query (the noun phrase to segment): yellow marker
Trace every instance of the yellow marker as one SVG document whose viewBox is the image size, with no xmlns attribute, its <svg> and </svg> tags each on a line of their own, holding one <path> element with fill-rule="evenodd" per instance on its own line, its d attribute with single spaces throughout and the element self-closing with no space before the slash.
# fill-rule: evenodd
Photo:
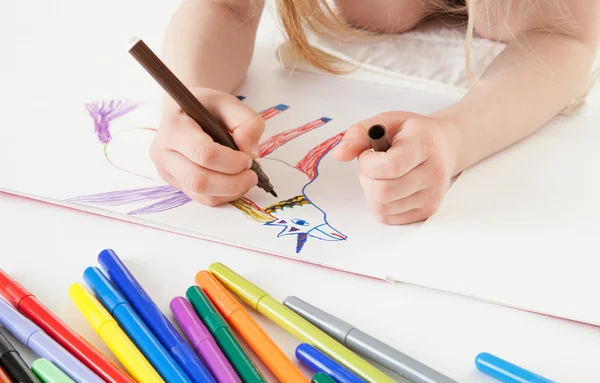
<svg viewBox="0 0 600 383">
<path fill-rule="evenodd" d="M 137 381 L 141 383 L 165 383 L 165 382 L 122 330 L 114 319 L 109 313 L 87 288 L 78 283 L 74 283 L 69 289 L 69 294 L 71 298 L 95 331 L 106 344 L 134 378 Z"/>
</svg>

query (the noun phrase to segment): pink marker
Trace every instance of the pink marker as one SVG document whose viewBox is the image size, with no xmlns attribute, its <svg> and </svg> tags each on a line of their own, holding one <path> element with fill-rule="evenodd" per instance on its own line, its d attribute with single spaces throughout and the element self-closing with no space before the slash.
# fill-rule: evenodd
<svg viewBox="0 0 600 383">
<path fill-rule="evenodd" d="M 176 320 L 186 335 L 195 351 L 202 359 L 218 383 L 243 383 L 240 379 L 230 363 L 223 353 L 206 327 L 197 315 L 190 303 L 184 297 L 175 297 L 170 304 L 170 308 L 174 315 Z"/>
</svg>

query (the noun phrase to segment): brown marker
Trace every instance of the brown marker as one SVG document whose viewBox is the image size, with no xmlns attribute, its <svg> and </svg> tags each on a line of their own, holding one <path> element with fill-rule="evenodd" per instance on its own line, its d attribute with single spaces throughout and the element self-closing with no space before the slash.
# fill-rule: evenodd
<svg viewBox="0 0 600 383">
<path fill-rule="evenodd" d="M 371 142 L 372 148 L 376 151 L 380 151 L 384 152 L 388 150 L 391 146 L 391 141 L 387 133 L 386 129 L 383 125 L 377 124 L 370 127 L 367 133 L 369 138 Z"/>
<path fill-rule="evenodd" d="M 215 142 L 239 151 L 239 149 L 227 128 L 222 125 L 218 120 L 214 118 L 200 102 L 152 51 L 141 39 L 133 37 L 129 42 L 128 49 L 130 53 L 178 104 L 186 114 L 192 118 Z M 251 168 L 258 176 L 258 186 L 274 196 L 277 197 L 273 187 L 266 175 L 255 161 L 253 161 Z"/>
</svg>

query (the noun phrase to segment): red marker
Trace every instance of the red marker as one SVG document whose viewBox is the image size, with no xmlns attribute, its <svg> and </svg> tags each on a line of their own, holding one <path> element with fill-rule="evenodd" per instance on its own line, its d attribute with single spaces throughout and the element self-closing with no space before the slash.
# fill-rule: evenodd
<svg viewBox="0 0 600 383">
<path fill-rule="evenodd" d="M 108 383 L 135 383 L 132 379 L 120 369 L 113 364 L 110 360 L 90 344 L 82 337 L 71 329 L 59 318 L 47 308 L 31 293 L 0 269 L 0 294 L 24 315 L 40 327 L 49 335 L 100 377 Z"/>
</svg>

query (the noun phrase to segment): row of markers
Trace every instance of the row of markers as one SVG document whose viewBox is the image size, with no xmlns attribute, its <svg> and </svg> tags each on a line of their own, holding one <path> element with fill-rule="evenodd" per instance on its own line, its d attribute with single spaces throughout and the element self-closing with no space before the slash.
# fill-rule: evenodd
<svg viewBox="0 0 600 383">
<path fill-rule="evenodd" d="M 186 297 L 175 297 L 170 303 L 170 308 L 177 323 L 186 336 L 187 342 L 147 294 L 113 250 L 105 250 L 97 257 L 101 267 L 88 267 L 83 274 L 85 284 L 74 283 L 69 290 L 70 297 L 94 330 L 127 370 L 127 374 L 70 328 L 22 286 L 0 269 L 0 279 L 0 325 L 40 357 L 29 367 L 0 330 L 0 382 L 27 383 L 164 383 L 264 383 L 265 379 L 236 338 L 234 330 L 241 336 L 279 381 L 292 383 L 309 381 L 296 366 L 251 317 L 235 296 L 302 341 L 296 350 L 296 358 L 313 373 L 311 381 L 317 383 L 382 383 L 403 382 L 426 383 L 457 383 L 451 379 L 352 327 L 348 324 L 295 297 L 290 297 L 282 304 L 219 262 L 196 274 L 195 284 L 186 291 Z M 483 352 L 475 358 L 478 370 L 506 382 L 531 382 L 546 383 L 551 381 Z M 399 375 L 393 379 L 357 354 L 361 354 L 381 364 Z M 353 346 L 343 343 L 352 338 Z"/>
</svg>

